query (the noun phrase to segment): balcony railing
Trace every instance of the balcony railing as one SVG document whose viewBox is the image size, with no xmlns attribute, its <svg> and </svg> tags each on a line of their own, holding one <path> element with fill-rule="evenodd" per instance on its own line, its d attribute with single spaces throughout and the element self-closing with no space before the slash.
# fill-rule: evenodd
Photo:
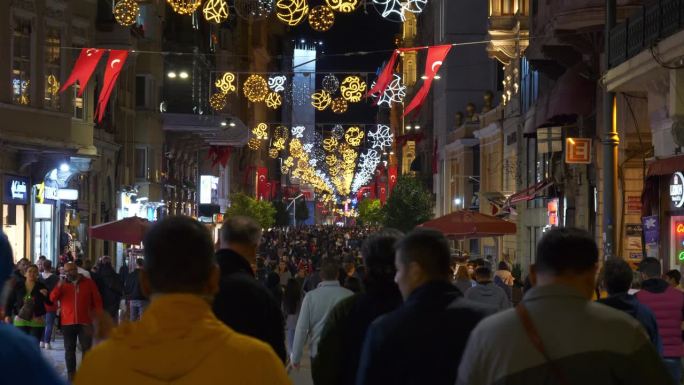
<svg viewBox="0 0 684 385">
<path fill-rule="evenodd" d="M 610 42 L 609 63 L 610 67 L 614 67 L 622 63 L 646 49 L 648 49 L 658 41 L 674 34 L 684 28 L 684 0 L 660 0 L 650 5 L 641 7 L 622 23 L 614 27 L 610 33 Z"/>
</svg>

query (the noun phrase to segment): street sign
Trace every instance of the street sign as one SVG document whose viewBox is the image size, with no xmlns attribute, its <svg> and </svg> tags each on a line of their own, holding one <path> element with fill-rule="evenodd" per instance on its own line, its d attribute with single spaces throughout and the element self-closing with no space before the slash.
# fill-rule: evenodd
<svg viewBox="0 0 684 385">
<path fill-rule="evenodd" d="M 569 164 L 591 164 L 591 155 L 592 139 L 588 138 L 566 138 L 565 158 L 565 162 Z"/>
</svg>

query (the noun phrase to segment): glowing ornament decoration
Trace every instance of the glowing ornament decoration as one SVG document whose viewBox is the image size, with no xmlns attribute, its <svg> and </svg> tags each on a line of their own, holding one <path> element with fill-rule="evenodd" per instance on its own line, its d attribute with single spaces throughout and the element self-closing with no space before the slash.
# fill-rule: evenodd
<svg viewBox="0 0 684 385">
<path fill-rule="evenodd" d="M 48 76 L 47 80 L 46 91 L 48 91 L 52 96 L 57 95 L 58 92 L 60 87 L 60 83 L 55 76 L 51 74 L 51 75 Z"/>
<path fill-rule="evenodd" d="M 333 10 L 337 12 L 344 13 L 350 13 L 355 11 L 360 4 L 360 0 L 326 0 L 327 5 Z"/>
<path fill-rule="evenodd" d="M 259 139 L 255 138 L 251 138 L 248 142 L 248 146 L 251 150 L 255 151 L 259 150 L 261 146 L 261 142 Z"/>
<path fill-rule="evenodd" d="M 268 125 L 264 123 L 259 123 L 256 127 L 252 129 L 252 132 L 255 138 L 258 139 L 263 140 L 268 139 Z"/>
<path fill-rule="evenodd" d="M 333 74 L 327 74 L 322 80 L 322 88 L 330 93 L 334 93 L 339 89 L 340 83 L 338 77 Z"/>
<path fill-rule="evenodd" d="M 279 93 L 274 92 L 270 92 L 266 98 L 265 101 L 267 107 L 272 109 L 276 109 L 280 107 L 282 104 L 282 98 Z"/>
<path fill-rule="evenodd" d="M 277 139 L 281 139 L 286 140 L 289 138 L 289 131 L 287 127 L 280 125 L 274 129 L 273 134 L 273 138 L 277 140 Z"/>
<path fill-rule="evenodd" d="M 167 2 L 176 13 L 183 15 L 187 15 L 191 14 L 197 10 L 201 4 L 201 0 L 167 0 Z"/>
<path fill-rule="evenodd" d="M 304 152 L 309 153 L 313 150 L 313 144 L 311 143 L 305 143 L 302 148 Z M 314 155 L 315 157 L 315 154 Z"/>
<path fill-rule="evenodd" d="M 394 77 L 377 102 L 378 105 L 385 105 L 391 107 L 392 103 L 399 103 L 403 102 L 406 95 L 406 86 L 402 83 L 402 79 L 400 75 L 394 73 Z"/>
<path fill-rule="evenodd" d="M 281 138 L 277 138 L 272 144 L 275 149 L 279 150 L 283 150 L 285 149 L 285 145 L 286 139 Z"/>
<path fill-rule="evenodd" d="M 272 159 L 276 159 L 278 157 L 279 153 L 278 149 L 274 148 L 270 148 L 269 151 L 269 155 Z"/>
<path fill-rule="evenodd" d="M 372 0 L 375 7 L 382 17 L 391 21 L 402 22 L 406 21 L 406 13 L 408 12 L 416 14 L 422 13 L 427 4 L 428 0 Z"/>
<path fill-rule="evenodd" d="M 279 75 L 275 76 L 270 76 L 268 80 L 268 86 L 271 91 L 276 93 L 281 92 L 285 90 L 285 84 L 287 80 L 287 77 L 283 75 Z"/>
<path fill-rule="evenodd" d="M 135 23 L 139 15 L 140 10 L 139 6 L 135 0 L 120 0 L 115 6 L 113 11 L 115 19 L 120 25 L 125 26 L 129 26 Z"/>
<path fill-rule="evenodd" d="M 266 98 L 268 96 L 269 90 L 267 82 L 262 76 L 258 75 L 250 75 L 243 85 L 243 92 L 245 96 L 251 102 L 263 102 Z"/>
<path fill-rule="evenodd" d="M 328 138 L 324 139 L 323 144 L 324 149 L 329 152 L 332 152 L 336 150 L 338 145 L 338 141 L 336 138 L 330 137 L 332 138 Z"/>
<path fill-rule="evenodd" d="M 333 99 L 331 103 L 331 107 L 330 107 L 333 113 L 338 114 L 344 114 L 348 109 L 348 103 L 345 99 L 341 97 L 336 97 L 338 98 Z"/>
<path fill-rule="evenodd" d="M 225 21 L 229 18 L 229 14 L 228 5 L 226 0 L 208 0 L 205 4 L 202 9 L 203 15 L 206 21 L 215 23 L 219 24 Z"/>
<path fill-rule="evenodd" d="M 342 96 L 346 101 L 354 103 L 360 102 L 367 87 L 366 83 L 358 76 L 347 76 L 343 81 L 341 85 L 341 92 Z"/>
<path fill-rule="evenodd" d="M 319 32 L 324 32 L 329 30 L 333 26 L 335 19 L 335 15 L 332 9 L 323 5 L 312 8 L 309 14 L 309 23 L 312 29 Z"/>
<path fill-rule="evenodd" d="M 352 146 L 356 147 L 360 145 L 362 140 L 364 137 L 364 133 L 359 127 L 355 126 L 353 126 L 348 129 L 345 135 L 345 139 L 348 144 Z"/>
<path fill-rule="evenodd" d="M 385 125 L 379 124 L 374 132 L 369 132 L 368 136 L 372 139 L 372 148 L 378 148 L 379 150 L 383 150 L 386 148 L 391 146 L 393 141 L 393 136 L 390 131 L 390 127 Z"/>
<path fill-rule="evenodd" d="M 294 164 L 294 158 L 291 156 L 290 156 L 283 161 L 283 165 L 289 168 L 291 168 Z"/>
<path fill-rule="evenodd" d="M 319 90 L 312 94 L 311 98 L 312 100 L 311 104 L 319 111 L 323 111 L 328 108 L 332 104 L 332 100 L 331 96 L 329 92 L 325 90 Z"/>
<path fill-rule="evenodd" d="M 325 161 L 328 166 L 331 167 L 331 168 L 336 166 L 337 164 L 338 159 L 337 158 L 334 154 L 330 154 L 325 157 Z"/>
<path fill-rule="evenodd" d="M 235 0 L 234 7 L 237 15 L 246 20 L 261 20 L 265 19 L 273 12 L 274 6 L 274 0 Z"/>
<path fill-rule="evenodd" d="M 319 161 L 315 158 L 309 159 L 309 162 L 308 162 L 311 167 L 316 167 L 316 166 L 318 162 Z"/>
<path fill-rule="evenodd" d="M 291 133 L 293 138 L 302 138 L 305 130 L 305 126 L 294 126 L 293 128 L 292 126 Z"/>
<path fill-rule="evenodd" d="M 221 93 L 215 93 L 211 95 L 209 99 L 209 103 L 211 107 L 214 111 L 220 111 L 224 109 L 227 103 L 225 94 Z"/>
<path fill-rule="evenodd" d="M 309 8 L 307 0 L 278 0 L 276 3 L 276 17 L 284 23 L 290 26 L 295 26 L 300 24 L 308 14 Z"/>
<path fill-rule="evenodd" d="M 225 94 L 236 91 L 236 87 L 233 83 L 235 80 L 235 74 L 228 72 L 223 74 L 221 78 L 216 80 L 215 85 L 219 90 Z"/>
<path fill-rule="evenodd" d="M 334 126 L 331 131 L 331 136 L 339 140 L 343 138 L 345 133 L 343 126 L 339 124 L 338 124 Z"/>
</svg>

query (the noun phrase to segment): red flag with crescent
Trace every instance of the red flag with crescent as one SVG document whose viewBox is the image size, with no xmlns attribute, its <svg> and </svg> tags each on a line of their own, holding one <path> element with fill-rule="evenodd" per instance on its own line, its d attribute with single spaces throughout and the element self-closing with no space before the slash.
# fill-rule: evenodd
<svg viewBox="0 0 684 385">
<path fill-rule="evenodd" d="M 267 167 L 257 167 L 257 199 L 267 199 L 269 193 L 269 189 L 267 177 L 268 177 L 268 171 Z"/>
<path fill-rule="evenodd" d="M 390 166 L 388 169 L 388 177 L 389 193 L 390 195 L 397 181 L 397 167 L 396 165 L 394 166 Z"/>
<path fill-rule="evenodd" d="M 422 86 L 407 107 L 403 115 L 404 117 L 414 110 L 422 106 L 430 90 L 433 79 L 442 65 L 445 58 L 452 46 L 450 45 L 442 45 L 436 46 L 429 47 L 426 61 L 425 74 L 426 78 Z"/>
<path fill-rule="evenodd" d="M 75 63 L 72 71 L 67 80 L 63 84 L 59 91 L 62 92 L 77 81 L 78 81 L 80 88 L 78 92 L 79 97 L 82 95 L 86 88 L 86 86 L 104 52 L 104 49 L 88 48 L 83 48 L 80 53 Z"/>
<path fill-rule="evenodd" d="M 98 102 L 96 110 L 97 121 L 101 122 L 102 119 L 111 94 L 114 88 L 114 85 L 121 71 L 129 53 L 127 50 L 110 50 L 107 64 L 104 76 L 103 87 L 98 98 Z"/>
</svg>

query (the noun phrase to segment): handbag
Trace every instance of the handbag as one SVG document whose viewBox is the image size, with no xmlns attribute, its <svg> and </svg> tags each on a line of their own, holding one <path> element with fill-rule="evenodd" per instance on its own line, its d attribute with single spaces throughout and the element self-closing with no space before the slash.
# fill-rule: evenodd
<svg viewBox="0 0 684 385">
<path fill-rule="evenodd" d="M 18 312 L 17 317 L 23 320 L 27 321 L 31 321 L 33 318 L 35 303 L 34 299 L 29 295 L 24 298 L 24 302 Z"/>
</svg>

